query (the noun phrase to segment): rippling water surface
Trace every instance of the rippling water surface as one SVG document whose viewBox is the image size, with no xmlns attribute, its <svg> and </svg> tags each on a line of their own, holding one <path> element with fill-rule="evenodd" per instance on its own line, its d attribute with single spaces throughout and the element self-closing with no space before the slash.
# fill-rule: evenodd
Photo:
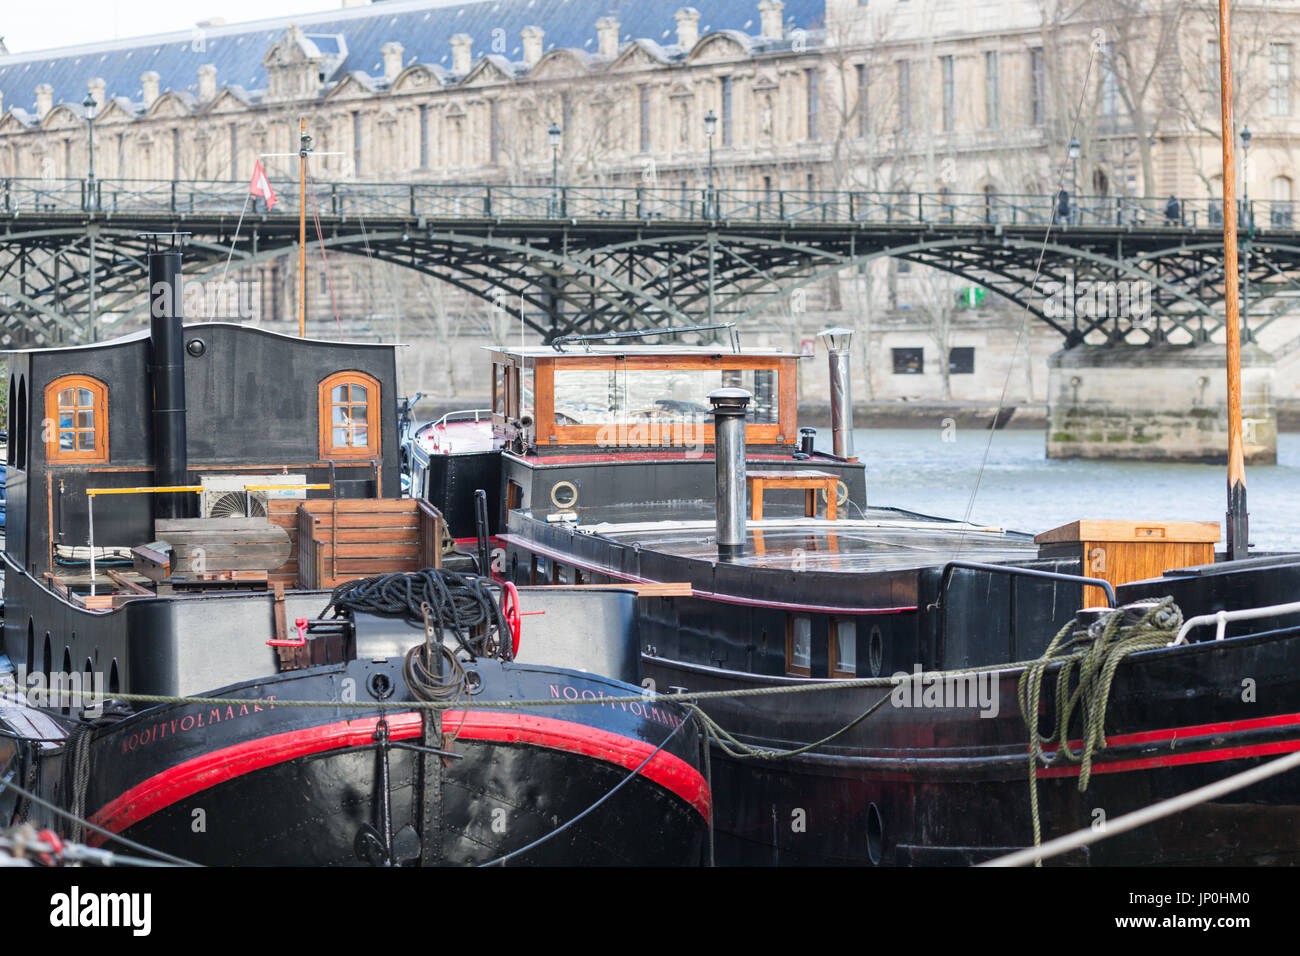
<svg viewBox="0 0 1300 956">
<path fill-rule="evenodd" d="M 948 443 L 939 428 L 931 429 L 855 429 L 855 452 L 867 465 L 868 501 L 874 505 L 901 507 L 943 517 L 964 517 L 968 507 L 973 521 L 1036 533 L 1082 518 L 1113 519 L 1223 521 L 1226 504 L 1225 469 L 1208 465 L 1046 459 L 1044 432 L 1037 430 L 1004 430 L 995 432 L 977 492 L 976 483 L 989 438 L 987 430 L 959 429 Z M 1247 467 L 1252 546 L 1266 551 L 1300 550 L 1300 432 L 1279 435 L 1278 465 Z M 817 447 L 830 447 L 829 429 L 821 429 Z"/>
</svg>

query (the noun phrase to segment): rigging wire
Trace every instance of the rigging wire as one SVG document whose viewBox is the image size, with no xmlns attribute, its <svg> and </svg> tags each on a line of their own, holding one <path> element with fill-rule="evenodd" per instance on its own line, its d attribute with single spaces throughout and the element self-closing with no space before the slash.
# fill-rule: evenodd
<svg viewBox="0 0 1300 956">
<path fill-rule="evenodd" d="M 583 819 L 604 804 L 633 779 L 654 759 L 682 728 L 693 722 L 689 718 L 680 722 L 645 759 L 616 785 L 593 804 L 565 823 L 523 847 L 480 865 L 480 867 L 503 865 L 509 860 L 527 852 L 555 837 Z"/>
<path fill-rule="evenodd" d="M 11 780 L 0 779 L 0 790 L 11 789 L 28 800 L 60 816 L 134 850 L 155 856 L 160 859 L 179 866 L 196 867 L 200 865 L 157 849 L 152 848 L 112 832 L 85 819 L 80 818 L 16 784 Z"/>
<path fill-rule="evenodd" d="M 307 177 L 308 194 L 310 198 L 311 212 L 318 239 L 318 248 L 321 254 L 322 262 L 322 268 L 330 296 L 340 342 L 344 339 L 338 306 L 326 256 L 322 230 L 319 218 L 319 204 L 316 199 L 314 177 L 309 173 Z"/>
<path fill-rule="evenodd" d="M 241 210 L 226 261 L 223 267 L 220 283 L 223 288 L 242 225 L 242 221 L 247 210 L 252 194 L 246 194 Z M 213 296 L 212 308 L 209 313 L 209 319 L 215 318 L 216 304 L 216 296 Z"/>
<path fill-rule="evenodd" d="M 1060 165 L 1058 173 L 1055 192 L 1050 197 L 1052 204 L 1043 238 L 1035 263 L 1035 268 L 1017 332 L 1016 343 L 1012 360 L 1008 365 L 997 406 L 989 426 L 989 434 L 963 517 L 964 524 L 969 525 L 996 432 L 996 423 L 1006 400 L 1011 377 L 1015 369 L 1015 356 L 1018 355 L 1027 334 L 1030 313 L 1028 301 L 1036 292 L 1052 231 L 1057 219 L 1057 198 L 1064 187 L 1065 165 Z M 1087 95 L 1089 81 L 1101 44 L 1094 40 L 1070 128 L 1070 139 L 1075 139 L 1085 99 Z M 954 559 L 960 556 L 966 532 L 964 527 L 958 536 L 954 551 Z M 1077 204 L 1077 197 L 1071 195 L 1071 200 Z"/>
</svg>

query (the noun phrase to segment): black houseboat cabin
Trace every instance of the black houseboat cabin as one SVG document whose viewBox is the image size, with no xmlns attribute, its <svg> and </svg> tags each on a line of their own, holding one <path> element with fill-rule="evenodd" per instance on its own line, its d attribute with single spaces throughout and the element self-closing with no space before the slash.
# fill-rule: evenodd
<svg viewBox="0 0 1300 956">
<path fill-rule="evenodd" d="M 640 703 L 634 591 L 521 590 L 486 576 L 443 568 L 443 516 L 426 501 L 400 497 L 394 346 L 305 340 L 223 323 L 183 327 L 175 301 L 180 254 L 151 253 L 152 330 L 93 345 L 12 353 L 4 649 L 0 661 L 0 821 L 31 820 L 92 844 L 122 836 L 177 858 L 210 864 L 433 865 L 448 863 L 697 864 L 711 808 L 698 740 L 684 709 L 669 701 Z M 199 810 L 209 825 L 201 833 L 191 825 Z"/>
<path fill-rule="evenodd" d="M 394 493 L 399 483 L 394 415 L 395 363 L 392 346 L 296 339 L 256 328 L 226 324 L 201 324 L 184 328 L 184 446 L 166 466 L 156 459 L 152 340 L 147 331 L 92 345 L 11 352 L 10 371 L 5 646 L 11 658 L 52 671 L 89 662 L 115 686 L 137 685 L 127 638 L 135 629 L 127 622 L 111 637 L 101 627 L 76 627 L 75 605 L 109 608 L 119 587 L 105 574 L 132 565 L 131 549 L 157 541 L 154 523 L 168 497 L 178 518 L 243 515 L 248 510 L 286 525 L 312 484 L 342 500 L 370 500 Z M 265 668 L 247 673 L 239 655 L 222 656 L 216 648 L 197 674 L 195 661 L 138 661 L 135 669 L 174 668 L 165 686 L 146 680 L 158 692 L 187 692 L 265 673 Z M 292 585 L 297 577 L 297 565 L 258 568 L 213 553 L 209 559 L 214 590 L 225 566 L 229 578 L 267 576 Z M 407 548 L 402 560 L 349 555 L 347 575 L 417 569 L 418 549 Z M 198 622 L 179 603 L 168 609 L 181 633 Z M 97 571 L 94 598 L 89 593 L 91 511 Z M 18 569 L 47 586 L 32 592 L 14 584 Z M 130 490 L 161 486 L 205 489 L 171 494 Z M 52 614 L 59 594 L 72 597 L 69 613 Z M 156 480 L 168 468 L 179 477 L 173 484 Z M 256 490 L 245 485 L 286 487 Z"/>
<path fill-rule="evenodd" d="M 1300 555 L 1259 555 L 1247 561 L 1214 561 L 1217 522 L 1082 521 L 1035 536 L 868 504 L 864 462 L 852 456 L 846 333 L 830 330 L 832 451 L 821 450 L 793 418 L 798 359 L 790 354 L 676 347 L 492 350 L 496 451 L 428 456 L 426 492 L 465 536 L 462 470 L 497 468 L 502 573 L 519 585 L 630 583 L 646 589 L 639 606 L 642 664 L 657 687 L 711 695 L 700 706 L 730 735 L 711 750 L 718 860 L 735 864 L 970 864 L 1022 848 L 1036 839 L 1087 827 L 1097 806 L 1114 817 L 1300 747 Z M 1176 863 L 1300 861 L 1294 830 L 1297 784 L 1281 778 L 1068 856 L 1066 862 Z M 1077 707 L 1069 728 L 1052 728 L 1063 658 L 1089 647 L 1118 661 L 1113 682 Z M 1081 757 L 1079 712 L 1104 712 L 1106 740 Z M 1222 643 L 1208 627 L 1179 628 L 1187 618 L 1229 612 Z M 1038 668 L 1042 699 L 1023 698 L 1022 677 Z M 1247 702 L 1241 694 L 1244 675 L 1259 683 Z"/>
</svg>

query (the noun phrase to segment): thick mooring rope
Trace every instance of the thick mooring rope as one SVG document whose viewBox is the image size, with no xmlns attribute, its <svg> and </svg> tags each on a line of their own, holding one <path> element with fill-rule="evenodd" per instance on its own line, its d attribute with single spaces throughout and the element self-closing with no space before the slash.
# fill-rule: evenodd
<svg viewBox="0 0 1300 956">
<path fill-rule="evenodd" d="M 490 579 L 441 569 L 426 569 L 416 572 L 398 572 L 345 582 L 334 589 L 329 602 L 320 614 L 323 619 L 332 609 L 336 618 L 348 612 L 403 618 L 414 624 L 432 625 L 435 643 L 442 643 L 444 630 L 452 632 L 463 648 L 476 657 L 496 657 L 509 662 L 512 658 L 511 642 L 500 637 L 507 632 L 504 616 L 492 588 L 496 586 Z M 426 619 L 425 606 L 429 609 Z"/>
<path fill-rule="evenodd" d="M 1059 631 L 1040 658 L 1025 668 L 1018 685 L 1018 703 L 1030 737 L 1029 758 L 1030 803 L 1035 847 L 1042 845 L 1038 795 L 1038 765 L 1050 766 L 1062 758 L 1080 765 L 1078 791 L 1087 791 L 1095 754 L 1107 746 L 1104 727 L 1105 715 L 1115 671 L 1128 654 L 1165 647 L 1176 635 L 1182 623 L 1182 613 L 1170 596 L 1151 604 L 1133 623 L 1123 623 L 1142 607 L 1132 605 L 1107 612 L 1084 631 L 1079 630 L 1076 618 Z M 1039 712 L 1043 680 L 1048 667 L 1059 666 L 1056 683 L 1056 714 L 1049 734 L 1039 733 Z M 1069 727 L 1076 707 L 1082 707 L 1082 749 L 1076 753 L 1069 745 Z M 1071 692 L 1070 683 L 1077 663 L 1078 683 Z M 1048 754 L 1043 745 L 1055 745 L 1054 753 Z"/>
</svg>

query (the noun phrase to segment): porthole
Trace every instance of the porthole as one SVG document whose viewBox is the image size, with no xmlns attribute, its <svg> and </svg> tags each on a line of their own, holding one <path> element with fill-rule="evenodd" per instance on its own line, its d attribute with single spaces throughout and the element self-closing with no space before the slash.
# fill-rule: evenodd
<svg viewBox="0 0 1300 956">
<path fill-rule="evenodd" d="M 848 492 L 846 483 L 842 480 L 837 480 L 836 488 L 837 492 L 836 497 L 836 503 L 837 509 L 845 504 L 848 500 Z M 824 504 L 828 501 L 828 496 L 824 487 L 819 492 L 821 502 Z"/>
<path fill-rule="evenodd" d="M 872 865 L 879 865 L 883 858 L 883 822 L 878 808 L 875 803 L 870 803 L 867 812 L 866 830 L 868 859 Z"/>
<path fill-rule="evenodd" d="M 568 510 L 576 506 L 578 499 L 578 491 L 572 482 L 566 480 L 555 483 L 552 487 L 550 497 L 552 503 L 557 509 Z"/>
<path fill-rule="evenodd" d="M 869 640 L 869 666 L 872 677 L 879 677 L 883 668 L 883 642 L 882 635 L 879 625 L 873 625 Z"/>
</svg>

